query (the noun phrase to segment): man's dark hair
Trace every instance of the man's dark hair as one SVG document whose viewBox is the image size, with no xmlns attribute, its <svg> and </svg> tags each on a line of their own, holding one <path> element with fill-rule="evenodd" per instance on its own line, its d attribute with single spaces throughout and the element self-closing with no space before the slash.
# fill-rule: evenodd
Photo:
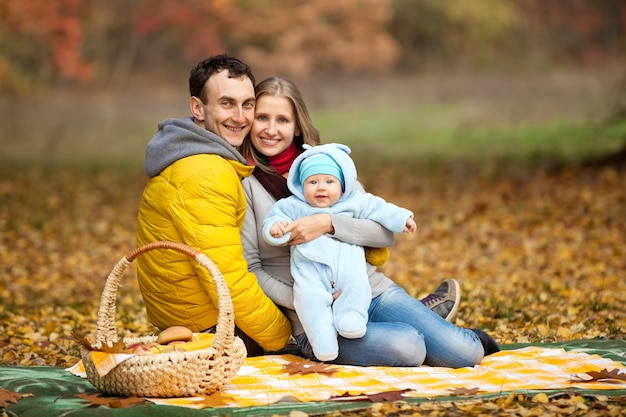
<svg viewBox="0 0 626 417">
<path fill-rule="evenodd" d="M 207 98 L 205 88 L 206 81 L 213 75 L 223 70 L 228 70 L 229 74 L 228 78 L 236 78 L 247 77 L 251 80 L 253 87 L 256 83 L 251 68 L 245 63 L 239 59 L 226 54 L 212 56 L 198 63 L 196 67 L 191 70 L 189 81 L 189 89 L 191 96 L 198 97 L 205 105 Z"/>
</svg>

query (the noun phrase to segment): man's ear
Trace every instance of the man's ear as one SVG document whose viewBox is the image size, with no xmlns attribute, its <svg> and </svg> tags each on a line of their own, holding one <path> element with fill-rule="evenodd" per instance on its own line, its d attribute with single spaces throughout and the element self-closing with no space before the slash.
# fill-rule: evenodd
<svg viewBox="0 0 626 417">
<path fill-rule="evenodd" d="M 195 119 L 201 122 L 205 121 L 204 109 L 204 105 L 200 99 L 198 97 L 192 96 L 190 99 L 190 109 L 192 114 Z"/>
</svg>

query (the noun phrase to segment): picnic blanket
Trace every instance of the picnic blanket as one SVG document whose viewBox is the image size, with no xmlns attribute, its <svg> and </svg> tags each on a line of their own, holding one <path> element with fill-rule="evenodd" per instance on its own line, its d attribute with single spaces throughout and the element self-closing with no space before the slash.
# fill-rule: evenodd
<svg viewBox="0 0 626 417">
<path fill-rule="evenodd" d="M 519 392 L 550 391 L 601 392 L 605 395 L 626 395 L 626 380 L 606 379 L 588 382 L 590 372 L 611 371 L 626 373 L 626 341 L 593 340 L 557 344 L 503 345 L 503 351 L 485 358 L 481 364 L 475 367 L 456 369 L 425 367 L 412 368 L 332 366 L 337 371 L 330 373 L 292 374 L 285 371 L 284 366 L 304 359 L 291 355 L 269 355 L 247 359 L 237 375 L 221 392 L 221 405 L 216 408 L 201 408 L 207 406 L 203 398 L 150 399 L 151 403 L 120 409 L 105 407 L 93 407 L 89 402 L 76 397 L 76 393 L 93 393 L 97 392 L 86 379 L 75 375 L 80 373 L 80 363 L 69 371 L 50 367 L 0 367 L 0 387 L 20 393 L 32 393 L 34 397 L 24 397 L 7 409 L 20 416 L 69 415 L 80 410 L 80 416 L 133 416 L 151 412 L 162 416 L 229 415 L 233 416 L 285 414 L 294 409 L 319 412 L 363 408 L 372 403 L 331 401 L 331 397 L 340 397 L 347 392 L 354 395 L 406 390 L 402 397 L 409 402 L 455 397 L 461 388 L 481 396 L 504 395 L 512 391 Z"/>
</svg>

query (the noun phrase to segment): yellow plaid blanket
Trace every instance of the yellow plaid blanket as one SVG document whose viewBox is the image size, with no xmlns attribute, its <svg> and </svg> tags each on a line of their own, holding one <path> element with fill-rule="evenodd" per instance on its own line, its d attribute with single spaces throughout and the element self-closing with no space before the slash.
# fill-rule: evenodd
<svg viewBox="0 0 626 417">
<path fill-rule="evenodd" d="M 480 394 L 525 390 L 548 390 L 574 388 L 601 390 L 626 389 L 626 381 L 613 379 L 583 382 L 592 378 L 586 373 L 617 370 L 621 374 L 626 373 L 625 367 L 618 362 L 599 356 L 556 348 L 530 347 L 514 350 L 502 351 L 487 357 L 478 366 L 458 369 L 431 367 L 362 367 L 331 365 L 338 370 L 332 373 L 290 374 L 283 368 L 290 363 L 304 360 L 300 357 L 289 355 L 270 355 L 248 358 L 231 383 L 226 385 L 220 394 L 223 407 L 240 407 L 268 405 L 286 398 L 305 402 L 322 401 L 348 393 L 354 395 L 406 390 L 404 397 L 431 397 L 455 395 L 455 389 L 466 388 Z M 149 399 L 154 403 L 199 408 L 207 407 L 206 403 L 200 403 L 204 398 Z M 68 370 L 77 375 L 83 376 L 80 362 Z"/>
</svg>

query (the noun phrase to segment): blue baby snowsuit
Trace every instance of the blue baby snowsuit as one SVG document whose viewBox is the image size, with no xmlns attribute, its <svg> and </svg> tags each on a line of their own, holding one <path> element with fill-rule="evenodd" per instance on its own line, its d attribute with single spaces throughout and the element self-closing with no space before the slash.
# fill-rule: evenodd
<svg viewBox="0 0 626 417">
<path fill-rule="evenodd" d="M 337 333 L 346 338 L 359 338 L 365 336 L 371 295 L 363 247 L 339 241 L 328 235 L 324 235 L 310 242 L 291 246 L 291 273 L 294 279 L 294 306 L 317 359 L 323 361 L 330 361 L 338 356 Z M 282 220 L 292 222 L 302 217 L 319 213 L 327 213 L 374 220 L 393 232 L 402 233 L 408 218 L 413 216 L 412 212 L 387 202 L 381 198 L 356 189 L 357 177 L 356 167 L 349 155 L 350 148 L 341 144 L 327 144 L 313 147 L 304 144 L 305 152 L 298 156 L 290 169 L 287 184 L 293 195 L 278 201 L 267 215 L 263 226 L 263 237 L 270 244 L 277 246 L 286 244 L 290 237 L 290 232 L 279 238 L 272 237 L 269 231 L 272 225 Z M 305 201 L 300 174 L 301 163 L 308 157 L 322 152 L 332 157 L 342 170 L 344 179 L 344 193 L 334 205 L 324 208 L 314 208 Z M 342 294 L 333 302 L 333 294 L 340 290 Z"/>
</svg>

